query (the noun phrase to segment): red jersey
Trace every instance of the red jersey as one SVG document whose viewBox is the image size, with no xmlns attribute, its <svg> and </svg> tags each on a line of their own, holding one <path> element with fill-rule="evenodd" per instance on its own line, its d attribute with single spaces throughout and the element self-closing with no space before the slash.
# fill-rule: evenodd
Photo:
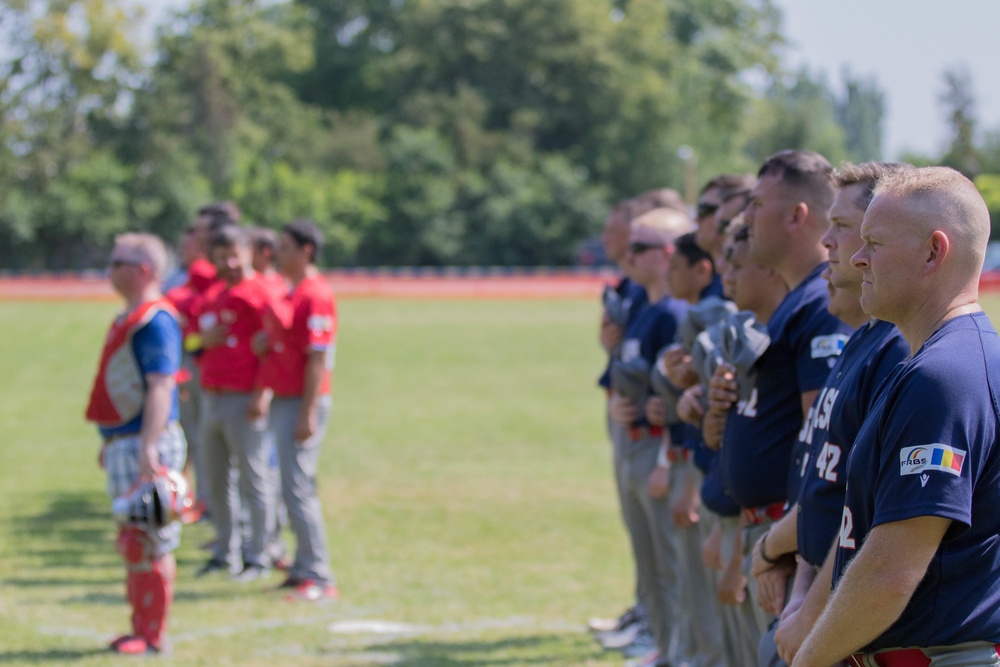
<svg viewBox="0 0 1000 667">
<path fill-rule="evenodd" d="M 266 273 L 257 273 L 258 279 L 264 284 L 271 296 L 271 300 L 278 301 L 284 298 L 287 294 L 289 290 L 289 285 L 283 276 L 277 272 L 272 270 Z"/>
<path fill-rule="evenodd" d="M 220 323 L 228 325 L 228 333 L 222 344 L 211 348 L 205 348 L 201 356 L 202 385 L 207 388 L 243 392 L 252 391 L 257 385 L 259 366 L 258 357 L 252 351 L 251 342 L 254 335 L 263 328 L 262 317 L 265 306 L 270 300 L 268 292 L 257 278 L 253 275 L 231 287 L 226 286 L 206 302 L 198 321 L 202 334 Z"/>
<path fill-rule="evenodd" d="M 304 390 L 306 361 L 311 352 L 322 351 L 326 356 L 325 372 L 320 390 L 321 394 L 329 394 L 336 343 L 337 322 L 335 300 L 329 285 L 322 275 L 303 278 L 281 301 L 270 304 L 265 310 L 264 321 L 271 348 L 262 363 L 261 380 L 263 385 L 271 387 L 277 396 L 290 397 L 301 396 Z"/>
<path fill-rule="evenodd" d="M 205 258 L 199 258 L 191 262 L 188 268 L 188 285 L 198 292 L 204 293 L 206 289 L 216 281 L 217 278 L 215 266 Z"/>
<path fill-rule="evenodd" d="M 178 320 L 184 336 L 198 332 L 198 317 L 204 302 L 204 295 L 190 286 L 190 283 L 170 289 L 164 296 L 174 307 L 179 315 Z"/>
</svg>

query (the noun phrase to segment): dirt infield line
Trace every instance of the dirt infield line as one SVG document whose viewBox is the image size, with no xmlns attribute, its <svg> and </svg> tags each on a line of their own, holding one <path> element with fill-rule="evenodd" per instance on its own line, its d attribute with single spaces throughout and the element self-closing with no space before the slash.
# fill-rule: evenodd
<svg viewBox="0 0 1000 667">
<path fill-rule="evenodd" d="M 616 280 L 612 272 L 584 275 L 447 277 L 388 276 L 354 275 L 330 273 L 327 277 L 336 295 L 341 298 L 407 298 L 505 299 L 596 298 L 603 286 Z M 1 277 L 0 282 L 0 300 L 116 300 L 115 295 L 106 280 L 100 277 Z"/>
</svg>

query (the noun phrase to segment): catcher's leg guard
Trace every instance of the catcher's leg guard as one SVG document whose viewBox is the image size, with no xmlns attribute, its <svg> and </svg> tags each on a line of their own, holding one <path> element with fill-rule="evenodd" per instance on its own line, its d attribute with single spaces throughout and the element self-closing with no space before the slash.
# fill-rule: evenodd
<svg viewBox="0 0 1000 667">
<path fill-rule="evenodd" d="M 132 624 L 134 636 L 144 639 L 149 648 L 159 651 L 163 648 L 163 635 L 169 610 L 173 596 L 173 585 L 176 573 L 176 565 L 172 553 L 156 558 L 152 557 L 152 546 L 145 532 L 134 526 L 122 526 L 118 539 L 118 547 L 126 563 L 127 572 L 126 585 L 127 597 L 132 609 Z"/>
<path fill-rule="evenodd" d="M 133 610 L 132 618 L 133 632 L 144 639 L 151 648 L 160 651 L 163 647 L 163 635 L 165 630 L 167 617 L 173 596 L 173 589 L 176 567 L 173 555 L 168 554 L 152 561 L 147 571 L 130 571 L 128 575 L 130 596 L 129 601 Z"/>
</svg>

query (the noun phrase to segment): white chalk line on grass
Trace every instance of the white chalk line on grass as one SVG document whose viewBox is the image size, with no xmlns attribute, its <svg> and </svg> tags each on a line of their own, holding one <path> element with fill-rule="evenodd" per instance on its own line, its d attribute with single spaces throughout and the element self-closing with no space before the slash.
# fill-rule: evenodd
<svg viewBox="0 0 1000 667">
<path fill-rule="evenodd" d="M 479 632 L 502 629 L 532 628 L 552 632 L 578 632 L 582 630 L 581 624 L 562 621 L 544 621 L 523 617 L 512 617 L 505 619 L 489 619 L 460 623 L 453 622 L 435 625 L 402 623 L 398 622 L 372 619 L 365 619 L 338 621 L 331 623 L 328 627 L 329 631 L 336 634 L 353 635 L 400 635 L 404 636 L 450 634 L 470 632 Z"/>
<path fill-rule="evenodd" d="M 469 633 L 527 628 L 546 632 L 569 633 L 584 632 L 581 624 L 562 621 L 542 621 L 526 617 L 512 617 L 504 619 L 483 619 L 465 622 L 453 622 L 438 624 L 414 624 L 381 619 L 348 619 L 330 622 L 329 615 L 313 615 L 293 618 L 267 619 L 239 625 L 223 625 L 191 631 L 169 633 L 174 644 L 212 637 L 240 635 L 248 632 L 294 626 L 325 625 L 330 633 L 343 638 L 377 639 L 376 643 L 387 643 L 401 638 Z M 103 633 L 91 628 L 74 628 L 50 626 L 39 626 L 38 631 L 43 634 L 63 636 L 89 637 L 99 642 L 107 638 Z"/>
</svg>

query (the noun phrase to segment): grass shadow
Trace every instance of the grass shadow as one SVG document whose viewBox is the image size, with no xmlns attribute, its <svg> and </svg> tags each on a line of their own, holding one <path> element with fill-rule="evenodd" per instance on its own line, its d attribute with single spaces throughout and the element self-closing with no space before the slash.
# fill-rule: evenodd
<svg viewBox="0 0 1000 667">
<path fill-rule="evenodd" d="M 410 639 L 366 644 L 355 662 L 350 657 L 344 664 L 369 665 L 373 662 L 364 662 L 364 654 L 378 656 L 395 655 L 385 663 L 400 667 L 501 667 L 507 665 L 554 665 L 579 664 L 597 657 L 598 653 L 590 642 L 576 642 L 577 638 L 569 635 L 552 633 L 548 634 L 510 636 L 494 639 L 471 640 L 467 639 L 449 641 L 438 639 Z"/>
<path fill-rule="evenodd" d="M 113 554 L 113 538 L 114 524 L 108 503 L 102 502 L 104 497 L 93 493 L 72 492 L 55 495 L 49 498 L 44 510 L 36 514 L 14 516 L 11 522 L 13 533 L 24 552 L 41 557 L 44 565 L 56 567 L 81 565 L 84 558 L 104 553 L 109 543 Z"/>
<path fill-rule="evenodd" d="M 63 664 L 103 654 L 111 655 L 105 647 L 85 650 L 73 650 L 61 649 L 33 651 L 29 650 L 17 651 L 0 651 L 0 664 L 10 664 L 14 663 L 27 664 L 42 664 L 46 663 Z"/>
</svg>

